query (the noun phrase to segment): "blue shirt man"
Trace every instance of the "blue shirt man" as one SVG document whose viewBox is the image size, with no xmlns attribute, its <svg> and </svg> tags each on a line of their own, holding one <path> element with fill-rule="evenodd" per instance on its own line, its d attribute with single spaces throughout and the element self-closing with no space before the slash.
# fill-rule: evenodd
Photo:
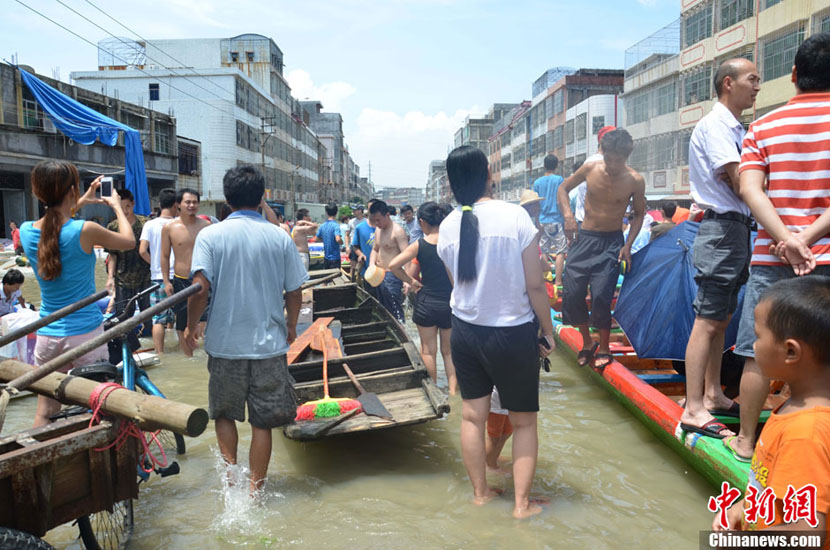
<svg viewBox="0 0 830 550">
<path fill-rule="evenodd" d="M 564 220 L 559 210 L 556 197 L 559 186 L 563 183 L 564 179 L 560 176 L 555 174 L 547 174 L 537 179 L 534 183 L 534 190 L 543 200 L 541 204 L 541 209 L 539 217 L 539 222 L 543 224 L 556 223 L 564 223 Z"/>
<path fill-rule="evenodd" d="M 557 202 L 557 193 L 560 186 L 564 181 L 562 177 L 554 173 L 560 160 L 554 155 L 550 154 L 545 157 L 544 162 L 545 174 L 534 182 L 534 190 L 542 199 L 540 207 L 539 223 L 541 231 L 540 245 L 542 254 L 555 255 L 554 284 L 558 286 L 562 285 L 562 274 L 564 270 L 564 253 L 567 247 L 567 241 L 564 230 L 564 219 Z"/>
<path fill-rule="evenodd" d="M 340 261 L 340 249 L 337 237 L 343 238 L 340 226 L 335 220 L 330 219 L 319 226 L 316 236 L 322 240 L 324 247 L 324 259 L 327 261 Z"/>
<path fill-rule="evenodd" d="M 361 274 L 365 273 L 374 244 L 375 228 L 370 225 L 366 219 L 355 227 L 354 234 L 352 241 L 352 247 L 357 246 L 364 257 L 364 264 L 361 270 Z"/>
</svg>

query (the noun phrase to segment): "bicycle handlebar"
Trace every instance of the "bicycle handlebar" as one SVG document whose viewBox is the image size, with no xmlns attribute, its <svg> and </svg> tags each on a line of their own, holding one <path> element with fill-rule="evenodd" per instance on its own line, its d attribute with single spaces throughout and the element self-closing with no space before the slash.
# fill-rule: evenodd
<svg viewBox="0 0 830 550">
<path fill-rule="evenodd" d="M 159 283 L 155 283 L 134 295 L 126 304 L 122 313 L 113 318 L 116 322 L 122 322 L 127 319 L 128 315 L 127 312 L 131 311 L 132 305 L 148 294 L 158 289 L 161 285 Z M 117 324 L 117 323 L 111 321 L 110 326 Z"/>
</svg>

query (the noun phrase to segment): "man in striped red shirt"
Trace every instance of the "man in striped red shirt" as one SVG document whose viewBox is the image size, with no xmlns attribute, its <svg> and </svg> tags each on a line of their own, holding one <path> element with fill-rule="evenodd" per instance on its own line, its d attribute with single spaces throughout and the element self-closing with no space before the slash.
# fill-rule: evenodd
<svg viewBox="0 0 830 550">
<path fill-rule="evenodd" d="M 754 359 L 754 310 L 760 295 L 768 286 L 781 279 L 814 274 L 830 276 L 830 32 L 811 36 L 797 50 L 792 75 L 797 93 L 786 105 L 756 120 L 750 127 L 744 140 L 740 170 L 740 195 L 750 208 L 760 227 L 751 258 L 751 273 L 747 286 L 735 353 L 748 357 L 741 382 L 741 428 L 737 439 L 724 441 L 738 456 L 748 460 L 752 457 L 758 420 L 769 389 L 769 380 L 764 378 Z"/>
</svg>

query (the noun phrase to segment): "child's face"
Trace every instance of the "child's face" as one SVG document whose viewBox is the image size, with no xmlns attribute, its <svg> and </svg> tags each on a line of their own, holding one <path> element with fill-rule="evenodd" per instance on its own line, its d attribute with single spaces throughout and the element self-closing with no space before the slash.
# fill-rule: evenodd
<svg viewBox="0 0 830 550">
<path fill-rule="evenodd" d="M 18 290 L 19 290 L 22 285 L 23 284 L 3 284 L 3 289 L 4 293 L 7 297 L 9 296 Z"/>
<path fill-rule="evenodd" d="M 770 302 L 762 301 L 755 307 L 755 322 L 754 327 L 756 339 L 753 347 L 756 361 L 764 376 L 778 380 L 785 380 L 789 370 L 785 363 L 787 358 L 787 346 L 785 342 L 778 339 L 768 327 L 767 321 L 770 310 Z"/>
</svg>

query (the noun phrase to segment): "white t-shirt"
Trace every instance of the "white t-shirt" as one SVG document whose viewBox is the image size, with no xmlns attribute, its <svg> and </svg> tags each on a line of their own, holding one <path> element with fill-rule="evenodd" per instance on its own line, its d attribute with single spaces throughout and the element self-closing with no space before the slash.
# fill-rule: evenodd
<svg viewBox="0 0 830 550">
<path fill-rule="evenodd" d="M 149 244 L 149 251 L 151 259 L 150 268 L 151 280 L 162 280 L 161 267 L 160 261 L 161 257 L 161 235 L 163 227 L 174 220 L 176 218 L 169 218 L 157 217 L 146 222 L 143 227 L 140 237 L 140 241 L 147 241 Z M 171 247 L 170 256 L 170 269 L 169 276 L 172 281 L 174 274 L 174 267 L 175 257 Z"/>
<path fill-rule="evenodd" d="M 587 182 L 583 182 L 576 187 L 577 188 L 571 192 L 576 194 L 576 199 L 574 217 L 578 222 L 583 222 L 585 215 L 585 201 L 587 190 Z M 584 160 L 584 164 L 599 161 L 604 161 L 604 156 L 600 153 L 595 153 Z"/>
<path fill-rule="evenodd" d="M 3 285 L 0 281 L 0 316 L 6 315 L 6 314 L 14 312 L 14 305 L 22 294 L 21 290 L 19 289 L 13 292 L 10 297 L 7 297 L 3 289 Z"/>
<path fill-rule="evenodd" d="M 538 232 L 525 208 L 496 199 L 474 204 L 473 213 L 478 217 L 479 231 L 478 251 L 476 256 L 477 276 L 475 281 L 460 283 L 457 278 L 460 229 L 462 214 L 459 206 L 440 225 L 437 252 L 452 275 L 454 283 L 450 304 L 454 315 L 465 322 L 482 326 L 497 327 L 516 326 L 532 321 L 534 315 L 526 289 L 522 253 L 533 241 Z"/>
<path fill-rule="evenodd" d="M 700 208 L 713 210 L 718 213 L 735 212 L 749 216 L 749 208 L 731 188 L 720 179 L 719 173 L 725 165 L 732 163 L 740 163 L 742 146 L 745 131 L 742 125 L 722 103 L 717 102 L 709 113 L 698 122 L 693 131 L 689 147 L 689 176 L 691 195 Z"/>
</svg>

